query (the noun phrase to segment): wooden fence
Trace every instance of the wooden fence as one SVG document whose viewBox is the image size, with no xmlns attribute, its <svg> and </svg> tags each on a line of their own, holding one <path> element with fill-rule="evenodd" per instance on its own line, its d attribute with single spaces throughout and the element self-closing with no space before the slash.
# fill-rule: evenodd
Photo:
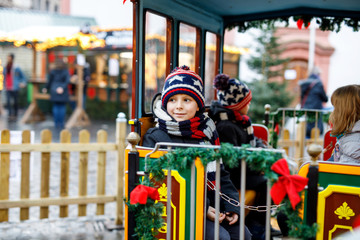
<svg viewBox="0 0 360 240">
<path fill-rule="evenodd" d="M 79 131 L 79 143 L 71 142 L 71 133 L 67 130 L 63 130 L 60 134 L 60 142 L 56 143 L 52 142 L 52 134 L 50 130 L 43 130 L 41 133 L 41 143 L 30 143 L 30 131 L 26 130 L 22 132 L 22 144 L 10 144 L 10 130 L 1 130 L 0 159 L 0 222 L 8 221 L 9 217 L 9 208 L 20 208 L 20 220 L 24 220 L 29 219 L 29 207 L 40 207 L 40 219 L 49 218 L 49 206 L 54 205 L 59 206 L 59 218 L 68 217 L 68 205 L 74 204 L 78 205 L 78 216 L 87 216 L 87 204 L 96 204 L 96 215 L 104 215 L 104 208 L 106 203 L 116 202 L 116 214 L 115 225 L 123 225 L 123 215 L 124 157 L 126 130 L 126 123 L 125 114 L 120 113 L 117 119 L 116 128 L 116 139 L 115 143 L 107 142 L 107 133 L 104 129 L 97 132 L 97 142 L 91 143 L 89 131 L 85 130 Z M 10 152 L 21 152 L 21 169 L 20 192 L 19 199 L 14 200 L 9 199 L 10 173 Z M 40 174 L 40 198 L 30 198 L 30 155 L 35 152 L 40 152 L 41 158 L 34 161 L 41 161 Z M 60 152 L 60 175 L 59 197 L 50 197 L 49 193 L 50 185 L 50 165 L 52 152 Z M 78 196 L 69 196 L 70 154 L 75 152 L 79 152 L 78 187 Z M 97 152 L 97 162 L 96 195 L 87 195 L 89 152 Z M 114 171 L 117 177 L 116 192 L 114 195 L 105 195 L 106 175 L 106 171 Z M 113 169 L 106 169 L 107 151 L 116 151 L 117 168 Z"/>
<path fill-rule="evenodd" d="M 317 128 L 313 128 L 311 131 L 311 138 L 306 139 L 305 135 L 306 129 L 306 121 L 300 121 L 297 125 L 293 135 L 295 136 L 292 139 L 290 136 L 290 130 L 285 128 L 281 130 L 280 138 L 278 141 L 278 147 L 285 150 L 288 156 L 290 156 L 290 148 L 293 152 L 291 157 L 298 163 L 298 168 L 302 165 L 305 155 L 305 150 L 309 145 L 314 143 L 323 146 L 324 142 L 323 137 L 320 136 L 320 130 Z"/>
</svg>

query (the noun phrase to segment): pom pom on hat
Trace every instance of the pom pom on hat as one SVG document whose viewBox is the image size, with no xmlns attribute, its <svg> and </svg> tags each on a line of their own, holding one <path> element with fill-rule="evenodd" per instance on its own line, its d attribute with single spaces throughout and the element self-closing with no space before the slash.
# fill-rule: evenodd
<svg viewBox="0 0 360 240">
<path fill-rule="evenodd" d="M 218 74 L 214 80 L 214 86 L 217 90 L 217 97 L 220 104 L 229 109 L 236 110 L 238 111 L 245 107 L 252 99 L 252 95 L 250 90 L 247 85 L 239 80 L 231 78 L 225 74 Z"/>
<path fill-rule="evenodd" d="M 215 78 L 214 83 L 214 87 L 219 90 L 227 90 L 229 87 L 228 83 L 229 77 L 228 75 L 224 74 L 218 74 Z"/>
<path fill-rule="evenodd" d="M 200 76 L 194 72 L 189 69 L 189 67 L 184 65 L 180 67 L 175 68 L 166 78 L 161 97 L 162 105 L 166 110 L 167 103 L 169 98 L 177 94 L 185 94 L 191 96 L 196 101 L 200 111 L 204 110 L 205 104 L 204 89 L 203 82 Z"/>
</svg>

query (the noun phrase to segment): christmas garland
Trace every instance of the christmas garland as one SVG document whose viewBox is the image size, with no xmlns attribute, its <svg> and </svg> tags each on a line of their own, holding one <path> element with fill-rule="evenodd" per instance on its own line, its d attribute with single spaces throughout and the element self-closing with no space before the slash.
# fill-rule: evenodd
<svg viewBox="0 0 360 240">
<path fill-rule="evenodd" d="M 271 170 L 272 165 L 283 156 L 279 153 L 261 150 L 262 151 L 253 151 L 247 150 L 251 145 L 244 145 L 239 148 L 234 148 L 232 144 L 226 143 L 222 143 L 220 149 L 200 148 L 178 148 L 158 158 L 147 162 L 147 173 L 140 184 L 147 186 L 154 186 L 148 177 L 151 176 L 152 180 L 161 181 L 165 179 L 165 175 L 163 169 L 174 169 L 181 171 L 190 168 L 197 156 L 204 166 L 213 161 L 221 158 L 224 164 L 232 168 L 237 167 L 241 159 L 245 160 L 251 170 L 263 172 L 265 177 L 270 180 L 272 184 L 279 180 L 279 174 Z M 161 226 L 163 222 L 162 217 L 163 212 L 162 208 L 162 204 L 152 199 L 147 199 L 146 204 L 131 204 L 129 200 L 125 201 L 131 211 L 135 213 L 136 223 L 135 233 L 141 239 L 151 240 L 156 239 L 157 231 Z M 302 224 L 302 220 L 299 216 L 300 204 L 293 208 L 288 197 L 282 199 L 283 204 L 280 209 L 288 216 L 289 237 L 299 237 L 303 239 L 314 237 L 316 235 L 317 225 L 309 226 Z"/>
<path fill-rule="evenodd" d="M 323 16 L 311 16 L 305 15 L 303 16 L 286 16 L 277 18 L 260 20 L 252 21 L 244 21 L 230 25 L 228 28 L 231 29 L 237 27 L 239 32 L 244 32 L 249 29 L 253 28 L 262 29 L 265 27 L 270 27 L 268 28 L 275 29 L 277 23 L 284 23 L 286 28 L 289 26 L 289 22 L 291 18 L 298 24 L 298 28 L 301 29 L 301 26 L 304 25 L 306 29 L 314 18 L 319 26 L 319 29 L 323 31 L 332 31 L 339 32 L 343 24 L 353 29 L 354 33 L 355 32 L 359 31 L 360 27 L 360 18 L 337 17 Z"/>
</svg>

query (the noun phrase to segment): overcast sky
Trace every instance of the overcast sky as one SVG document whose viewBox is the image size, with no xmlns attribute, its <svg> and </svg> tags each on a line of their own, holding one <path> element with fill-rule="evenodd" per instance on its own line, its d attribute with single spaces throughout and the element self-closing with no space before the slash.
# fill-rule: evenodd
<svg viewBox="0 0 360 240">
<path fill-rule="evenodd" d="M 75 16 L 79 16 L 94 17 L 100 27 L 109 28 L 115 28 L 132 27 L 132 3 L 128 0 L 123 5 L 123 0 L 101 0 L 103 1 L 95 0 L 72 0 L 70 8 L 71 14 Z"/>
</svg>

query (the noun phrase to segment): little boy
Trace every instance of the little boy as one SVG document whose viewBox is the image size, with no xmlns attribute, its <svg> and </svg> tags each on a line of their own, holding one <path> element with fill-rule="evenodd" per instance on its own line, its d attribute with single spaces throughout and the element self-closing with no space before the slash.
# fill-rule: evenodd
<svg viewBox="0 0 360 240">
<path fill-rule="evenodd" d="M 156 127 L 149 129 L 144 136 L 143 145 L 147 147 L 154 147 L 157 142 L 169 142 L 182 143 L 219 145 L 219 139 L 213 122 L 204 111 L 205 107 L 204 88 L 202 79 L 194 72 L 189 70 L 188 66 L 184 66 L 175 69 L 166 78 L 160 101 L 156 102 L 153 110 L 157 121 Z M 239 208 L 232 205 L 220 198 L 222 209 L 219 210 L 226 213 L 221 213 L 219 217 L 220 225 L 220 239 L 239 239 L 239 228 L 238 224 L 239 212 Z M 214 191 L 209 190 L 207 196 L 207 210 L 206 233 L 205 239 L 214 239 L 215 201 L 215 195 Z M 221 166 L 221 192 L 238 201 L 238 193 L 230 180 L 228 172 Z M 210 162 L 207 167 L 207 175 L 209 181 L 215 181 L 215 162 Z M 251 233 L 245 228 L 246 239 L 251 239 Z"/>
<path fill-rule="evenodd" d="M 237 146 L 244 144 L 249 144 L 254 147 L 266 147 L 262 142 L 254 137 L 251 121 L 247 114 L 249 110 L 252 98 L 252 94 L 247 85 L 239 80 L 232 78 L 225 74 L 218 74 L 214 80 L 214 86 L 217 90 L 217 101 L 212 102 L 210 110 L 210 116 L 215 121 L 217 130 L 219 133 L 220 142 L 227 142 Z M 262 206 L 266 206 L 267 181 L 263 174 L 251 170 L 247 166 L 246 175 L 246 190 L 252 190 L 255 199 L 245 199 L 246 205 Z M 265 236 L 265 226 L 266 214 L 262 212 L 251 211 L 246 217 L 246 223 L 253 235 L 253 239 L 263 240 Z M 226 165 L 225 168 L 230 172 L 230 178 L 240 194 L 240 185 L 241 185 L 239 173 L 241 168 L 239 167 L 230 169 Z"/>
</svg>

